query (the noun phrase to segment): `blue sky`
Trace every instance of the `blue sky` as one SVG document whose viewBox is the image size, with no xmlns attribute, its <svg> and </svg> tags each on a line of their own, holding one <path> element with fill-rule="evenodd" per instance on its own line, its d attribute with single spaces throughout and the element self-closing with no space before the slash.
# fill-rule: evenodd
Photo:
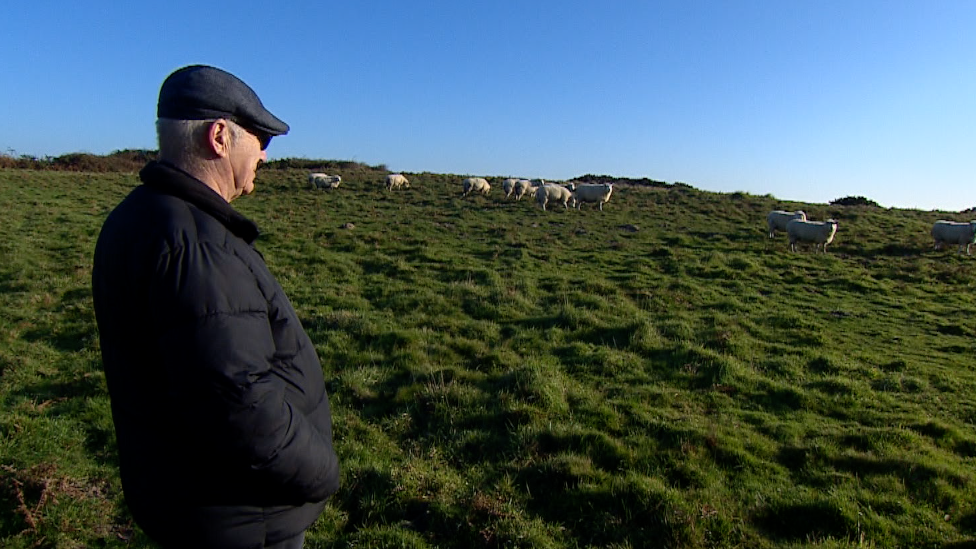
<svg viewBox="0 0 976 549">
<path fill-rule="evenodd" d="M 279 2 L 55 2 L 40 0 L 5 6 L 0 48 L 4 55 L 0 102 L 0 152 L 39 156 L 155 147 L 155 100 L 165 75 L 186 64 L 209 63 L 238 75 L 256 90 L 268 108 L 291 125 L 291 133 L 272 142 L 269 156 L 353 160 L 404 171 L 562 179 L 590 173 L 680 181 L 704 190 L 775 195 L 778 199 L 822 203 L 849 195 L 865 196 L 885 206 L 956 211 L 976 206 L 976 2 L 970 0 L 888 1 L 861 0 L 625 1 L 551 1 Z"/>
</svg>

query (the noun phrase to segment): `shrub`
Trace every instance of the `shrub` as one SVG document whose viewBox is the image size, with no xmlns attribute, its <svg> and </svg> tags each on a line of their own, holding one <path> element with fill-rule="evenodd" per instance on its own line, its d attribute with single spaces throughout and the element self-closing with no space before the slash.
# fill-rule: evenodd
<svg viewBox="0 0 976 549">
<path fill-rule="evenodd" d="M 660 181 L 647 178 L 625 178 L 603 175 L 586 174 L 573 178 L 573 181 L 590 184 L 605 184 L 624 185 L 648 187 L 669 187 L 670 185 L 664 181 Z"/>
<path fill-rule="evenodd" d="M 879 204 L 862 196 L 847 196 L 849 197 L 840 198 L 830 202 L 829 205 L 854 206 L 862 206 L 879 207 Z"/>
<path fill-rule="evenodd" d="M 347 173 L 352 172 L 380 172 L 384 174 L 388 172 L 387 166 L 382 164 L 375 166 L 370 166 L 361 162 L 338 160 L 330 160 L 299 158 L 283 158 L 269 161 L 263 164 L 263 169 L 274 169 L 278 170 L 297 169 L 312 171 L 322 171 L 329 172 L 342 171 Z"/>
<path fill-rule="evenodd" d="M 116 172 L 137 172 L 149 161 L 155 159 L 158 153 L 153 150 L 137 150 L 127 149 L 113 152 L 107 155 L 95 155 L 88 153 L 71 153 L 55 157 L 49 156 L 39 158 L 28 155 L 21 155 L 16 157 L 11 154 L 0 154 L 0 168 L 5 168 L 83 172 L 97 172 L 101 173 Z"/>
<path fill-rule="evenodd" d="M 40 159 L 29 155 L 16 156 L 11 152 L 0 154 L 0 168 L 108 173 L 113 172 L 137 172 L 148 162 L 157 158 L 158 154 L 156 150 L 128 149 L 115 151 L 107 155 L 96 155 L 88 153 L 70 153 L 59 156 L 47 156 Z M 285 158 L 267 161 L 262 168 L 278 170 L 297 169 L 312 171 L 342 171 L 346 173 L 376 173 L 385 174 L 389 171 L 386 165 L 371 166 L 355 161 L 294 158 Z"/>
</svg>

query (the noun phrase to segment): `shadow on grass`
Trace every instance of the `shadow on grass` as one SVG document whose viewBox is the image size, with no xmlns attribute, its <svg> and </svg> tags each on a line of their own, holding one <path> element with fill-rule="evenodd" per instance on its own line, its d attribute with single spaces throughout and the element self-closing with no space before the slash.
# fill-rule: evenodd
<svg viewBox="0 0 976 549">
<path fill-rule="evenodd" d="M 86 348 L 97 336 L 94 313 L 90 306 L 91 296 L 91 288 L 77 288 L 68 291 L 63 294 L 57 308 L 53 309 L 59 319 L 56 326 L 41 326 L 25 332 L 22 337 L 26 342 L 47 342 L 58 351 L 71 353 L 80 351 Z"/>
<path fill-rule="evenodd" d="M 539 451 L 546 454 L 557 454 L 564 452 L 587 456 L 596 466 L 608 471 L 615 471 L 628 467 L 631 456 L 621 444 L 616 443 L 613 438 L 595 431 L 558 435 L 551 432 L 540 433 L 535 439 Z"/>
<path fill-rule="evenodd" d="M 884 257 L 897 257 L 901 258 L 914 257 L 918 257 L 929 251 L 929 248 L 921 248 L 916 246 L 893 243 L 889 243 L 880 247 L 864 246 L 849 244 L 842 246 L 837 246 L 837 251 L 843 250 L 845 256 L 869 258 Z"/>
<path fill-rule="evenodd" d="M 773 505 L 761 512 L 753 516 L 753 521 L 772 537 L 785 541 L 798 541 L 828 537 L 846 539 L 850 531 L 850 521 L 841 510 L 827 501 L 790 505 Z"/>
<path fill-rule="evenodd" d="M 758 406 L 763 410 L 777 412 L 790 412 L 804 409 L 809 406 L 809 398 L 801 391 L 791 387 L 777 387 L 769 385 L 765 386 L 760 385 L 761 392 L 755 392 L 749 396 L 749 402 Z"/>
<path fill-rule="evenodd" d="M 0 294 L 13 294 L 23 292 L 27 292 L 29 289 L 27 285 L 22 283 L 17 282 L 22 278 L 13 273 L 5 272 L 0 275 Z"/>
<path fill-rule="evenodd" d="M 32 342 L 47 342 L 58 351 L 70 353 L 80 351 L 87 347 L 91 338 L 94 337 L 94 331 L 89 327 L 80 327 L 70 330 L 64 330 L 63 326 L 58 333 L 52 334 L 49 329 L 45 328 L 27 331 L 21 336 L 25 341 Z"/>
<path fill-rule="evenodd" d="M 898 459 L 882 459 L 860 456 L 834 456 L 826 449 L 815 447 L 808 448 L 792 446 L 782 448 L 777 456 L 777 461 L 791 471 L 798 481 L 809 486 L 820 486 L 829 485 L 836 472 L 853 474 L 860 478 L 875 476 L 896 476 L 914 498 L 926 501 L 938 501 L 944 491 L 939 485 L 941 480 L 954 487 L 962 489 L 967 485 L 967 480 L 961 476 L 916 462 Z"/>
<path fill-rule="evenodd" d="M 105 423 L 97 422 L 99 411 L 90 409 L 90 403 L 99 398 L 108 395 L 103 376 L 97 375 L 82 375 L 68 381 L 47 381 L 28 386 L 21 390 L 12 392 L 11 396 L 35 402 L 37 411 L 53 417 L 63 417 L 69 419 L 80 419 L 85 433 L 85 448 L 89 455 L 98 456 L 103 463 L 118 465 L 118 457 L 115 445 L 115 435 L 110 418 L 105 416 Z"/>
<path fill-rule="evenodd" d="M 79 403 L 83 403 L 89 398 L 106 395 L 107 391 L 103 377 L 99 375 L 81 375 L 69 380 L 53 380 L 40 382 L 10 393 L 11 396 L 18 397 L 37 402 L 42 407 L 50 407 L 52 413 L 70 416 L 77 414 L 76 408 Z"/>
<path fill-rule="evenodd" d="M 959 530 L 970 535 L 976 535 L 976 512 L 972 512 L 959 516 L 956 520 Z M 974 543 L 973 547 L 976 548 L 976 542 L 972 542 Z"/>
<path fill-rule="evenodd" d="M 528 509 L 548 522 L 561 524 L 569 531 L 571 536 L 585 546 L 606 546 L 623 544 L 634 547 L 661 547 L 676 546 L 680 536 L 681 521 L 667 520 L 671 510 L 666 493 L 640 484 L 636 481 L 624 480 L 608 486 L 594 486 L 575 470 L 573 460 L 558 457 L 519 470 L 517 480 L 532 496 L 527 505 Z"/>
</svg>

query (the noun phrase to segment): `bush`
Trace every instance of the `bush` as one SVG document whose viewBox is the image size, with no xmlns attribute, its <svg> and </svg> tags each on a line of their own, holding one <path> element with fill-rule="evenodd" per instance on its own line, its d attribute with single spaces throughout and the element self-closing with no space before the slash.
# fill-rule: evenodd
<svg viewBox="0 0 976 549">
<path fill-rule="evenodd" d="M 578 183 L 597 184 L 602 184 L 627 185 L 649 187 L 670 187 L 668 183 L 647 178 L 633 179 L 635 178 L 623 178 L 606 175 L 585 174 L 572 179 Z"/>
<path fill-rule="evenodd" d="M 0 168 L 4 168 L 82 172 L 137 172 L 149 161 L 157 157 L 157 151 L 128 149 L 113 152 L 108 155 L 99 156 L 87 153 L 71 153 L 55 157 L 49 156 L 40 159 L 29 155 L 21 155 L 16 157 L 11 154 L 0 154 Z"/>
<path fill-rule="evenodd" d="M 148 162 L 158 157 L 158 150 L 149 150 L 127 149 L 113 152 L 107 155 L 96 155 L 88 153 L 71 153 L 55 157 L 49 156 L 39 158 L 28 155 L 15 156 L 12 152 L 0 153 L 0 168 L 65 171 L 78 172 L 138 172 Z M 353 161 L 292 158 L 283 158 L 264 163 L 264 169 L 277 169 L 281 170 L 296 169 L 333 172 L 340 171 L 347 173 L 389 173 L 386 165 L 369 166 L 363 163 Z"/>
<path fill-rule="evenodd" d="M 366 164 L 354 161 L 329 160 L 298 158 L 283 158 L 269 161 L 263 164 L 263 169 L 276 169 L 280 170 L 297 169 L 312 171 L 334 172 L 339 171 L 348 172 L 380 172 L 384 174 L 388 172 L 387 166 L 382 164 L 375 166 L 370 166 Z"/>
<path fill-rule="evenodd" d="M 854 206 L 862 206 L 879 207 L 879 204 L 862 196 L 847 196 L 849 197 L 840 198 L 830 202 L 829 205 Z"/>
</svg>

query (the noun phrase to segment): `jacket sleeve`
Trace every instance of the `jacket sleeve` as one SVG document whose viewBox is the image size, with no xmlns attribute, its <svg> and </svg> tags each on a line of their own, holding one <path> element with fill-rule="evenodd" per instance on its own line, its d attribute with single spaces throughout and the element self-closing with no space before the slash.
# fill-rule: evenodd
<svg viewBox="0 0 976 549">
<path fill-rule="evenodd" d="M 195 434 L 201 444 L 222 454 L 234 465 L 248 468 L 260 475 L 265 485 L 280 486 L 283 496 L 308 501 L 322 501 L 338 489 L 338 467 L 329 432 L 321 432 L 299 409 L 313 409 L 320 403 L 307 400 L 327 397 L 320 375 L 308 379 L 283 376 L 298 367 L 287 362 L 295 356 L 278 352 L 269 316 L 269 300 L 251 268 L 231 250 L 214 244 L 199 244 L 174 250 L 160 262 L 153 294 L 154 308 L 160 312 L 159 351 L 168 365 L 166 382 L 178 409 L 179 423 Z"/>
</svg>

